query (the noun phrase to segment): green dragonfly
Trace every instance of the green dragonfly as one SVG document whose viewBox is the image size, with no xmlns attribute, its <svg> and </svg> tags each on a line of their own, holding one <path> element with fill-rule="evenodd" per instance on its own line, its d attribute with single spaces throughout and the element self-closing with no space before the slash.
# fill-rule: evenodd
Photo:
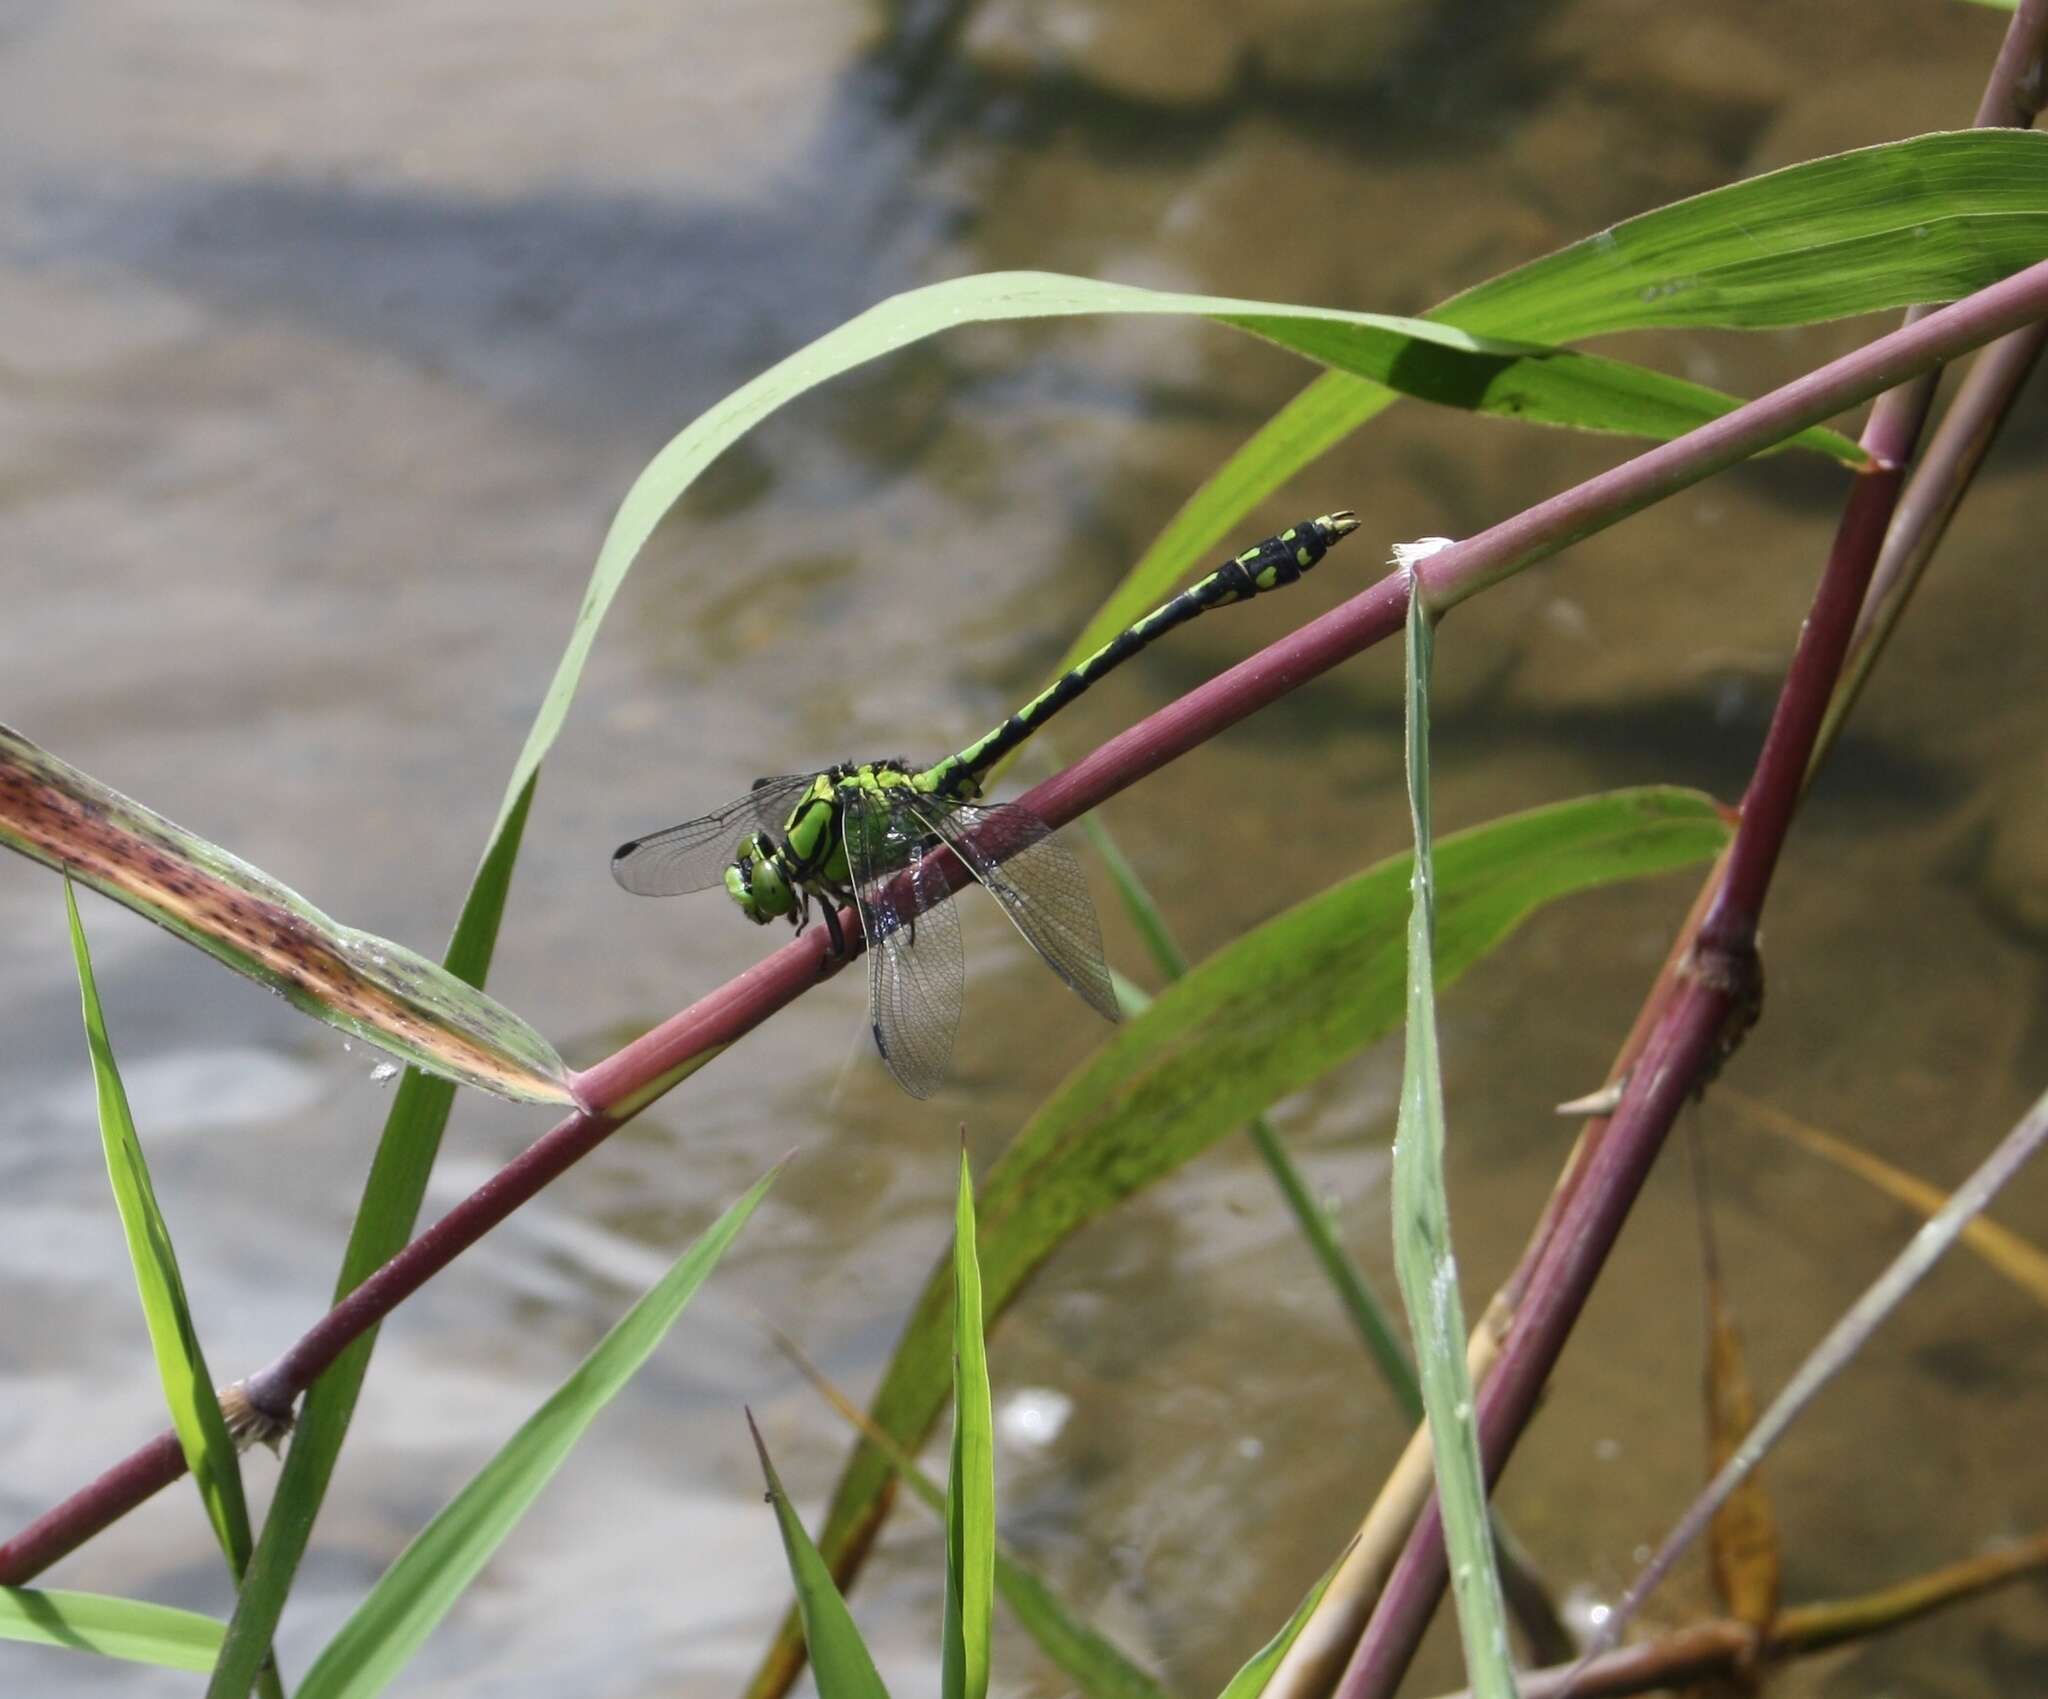
<svg viewBox="0 0 2048 1699">
<path fill-rule="evenodd" d="M 877 1048 L 893 1076 L 912 1097 L 929 1097 L 946 1073 L 963 999 L 964 967 L 957 917 L 947 900 L 956 886 L 955 860 L 985 888 L 1045 963 L 1090 1006 L 1114 1023 L 1119 1017 L 1086 878 L 1077 859 L 1043 820 L 1017 804 L 977 803 L 992 768 L 1092 685 L 1170 630 L 1203 613 L 1295 582 L 1358 523 L 1354 513 L 1341 511 L 1299 523 L 1245 551 L 1126 629 L 979 740 L 921 770 L 901 760 L 876 760 L 757 780 L 751 792 L 715 812 L 633 840 L 613 853 L 612 875 L 630 893 L 661 897 L 723 886 L 744 915 L 759 924 L 787 917 L 801 933 L 817 899 L 834 952 L 847 953 L 839 911 L 850 904 L 858 916 L 868 955 L 871 1025 Z"/>
</svg>

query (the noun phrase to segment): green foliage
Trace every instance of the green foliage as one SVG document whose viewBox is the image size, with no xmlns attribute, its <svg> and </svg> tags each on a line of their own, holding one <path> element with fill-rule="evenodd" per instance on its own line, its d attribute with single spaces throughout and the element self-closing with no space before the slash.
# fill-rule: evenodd
<svg viewBox="0 0 2048 1699">
<path fill-rule="evenodd" d="M 1412 574 L 1407 633 L 1407 780 L 1415 849 L 1407 939 L 1406 1043 L 1391 1186 L 1396 1270 L 1413 1334 L 1467 1671 L 1475 1699 L 1514 1699 L 1516 1687 L 1510 1656 L 1503 1596 L 1492 1541 L 1466 1351 L 1466 1331 L 1453 1249 L 1443 1159 L 1446 1129 L 1435 1011 L 1434 960 L 1435 909 L 1428 736 L 1429 695 L 1434 618 Z"/>
<path fill-rule="evenodd" d="M 236 1450 L 221 1412 L 190 1311 L 169 1229 L 159 1206 L 106 1029 L 87 944 L 71 883 L 65 880 L 65 898 L 105 1157 L 165 1398 L 185 1458 L 232 1573 L 240 1580 L 251 1556 L 252 1536 Z"/>
<path fill-rule="evenodd" d="M 1928 136 L 1806 162 L 1653 210 L 1457 295 L 1424 316 L 1484 335 L 1558 344 L 1629 329 L 1710 325 L 1761 329 L 1958 297 L 2048 254 L 2048 137 L 2022 131 L 1995 130 Z M 1401 397 L 1401 390 L 1342 370 L 1319 376 L 1257 431 L 1190 497 L 1075 641 L 1061 669 L 1092 650 L 1199 566 L 1257 505 Z"/>
<path fill-rule="evenodd" d="M 83 1651 L 113 1658 L 182 1670 L 205 1671 L 212 1666 L 223 1637 L 224 1625 L 212 1617 L 142 1601 L 74 1591 L 0 1587 L 0 1638 Z"/>
<path fill-rule="evenodd" d="M 1422 1408 L 1419 1386 L 1390 1317 L 1360 1270 L 1340 1245 L 1327 1215 L 1289 1155 L 1277 1131 L 1264 1116 L 1255 1116 L 1247 1125 L 1247 1135 L 1270 1172 L 1307 1245 L 1316 1258 L 1400 1410 L 1411 1421 L 1421 1420 Z M 1162 975 L 1170 980 L 1183 977 L 1189 967 L 1162 913 L 1096 814 L 1083 822 L 1123 901 L 1128 914 Z M 1150 996 L 1134 986 L 1122 985 L 1118 993 L 1128 1013 L 1135 1014 L 1150 1006 Z"/>
<path fill-rule="evenodd" d="M 1341 883 L 1234 941 L 1163 992 L 1150 1008 L 1127 1023 L 1034 1117 L 984 1181 L 978 1214 L 985 1309 L 992 1319 L 1059 1243 L 1121 1199 L 1173 1170 L 1275 1100 L 1305 1086 L 1397 1025 L 1405 1003 L 1402 935 L 1411 857 L 1402 854 Z M 1653 787 L 1537 809 L 1454 835 L 1438 845 L 1437 973 L 1446 983 L 1498 945 L 1535 909 L 1571 892 L 1707 860 L 1726 842 L 1727 826 L 1709 797 Z M 929 1281 L 871 1406 L 877 1424 L 908 1445 L 921 1439 L 944 1401 L 952 1328 L 952 1278 L 942 1270 Z M 821 1544 L 837 1562 L 879 1518 L 889 1466 L 872 1448 L 862 1447 L 842 1475 Z"/>
<path fill-rule="evenodd" d="M 2048 134 L 1989 129 L 1927 135 L 1804 162 L 1672 203 L 1634 217 L 1456 296 L 1433 316 L 1484 333 L 1559 342 L 1639 328 L 1690 326 L 1761 330 L 1955 299 L 2014 274 L 2048 254 Z"/>
<path fill-rule="evenodd" d="M 829 1570 L 790 1503 L 750 1414 L 748 1418 L 795 1586 L 802 1627 L 820 1699 L 887 1699 L 887 1692 Z"/>
<path fill-rule="evenodd" d="M 364 1699 L 383 1690 L 474 1579 L 572 1451 L 590 1424 L 647 1360 L 743 1227 L 776 1176 L 772 1170 L 723 1214 L 629 1310 L 565 1382 L 407 1547 L 318 1657 L 297 1689 L 299 1699 Z"/>
<path fill-rule="evenodd" d="M 1288 1621 L 1236 1674 L 1223 1690 L 1218 1699 L 1257 1699 L 1315 1612 L 1351 1548 L 1347 1546 L 1304 1597 Z"/>
<path fill-rule="evenodd" d="M 344 1351 L 305 1395 L 281 1474 L 206 1699 L 246 1699 L 272 1637 L 335 1467 L 377 1339 L 373 1329 Z M 338 1301 L 391 1258 L 410 1237 L 455 1096 L 451 1082 L 408 1069 L 398 1084 L 354 1220 L 335 1294 Z M 456 977 L 479 986 L 487 976 L 536 782 L 530 775 L 495 834 L 465 901 L 443 965 Z"/>
<path fill-rule="evenodd" d="M 994 1576 L 995 1537 L 993 1415 L 984 1339 L 972 1177 L 963 1149 L 958 1183 L 954 1261 L 954 1426 L 946 1512 L 947 1540 L 947 1584 L 942 1649 L 942 1699 L 985 1699 L 989 1681 L 989 1642 Z"/>
<path fill-rule="evenodd" d="M 101 891 L 315 1017 L 419 1066 L 519 1101 L 569 1103 L 566 1068 L 542 1034 L 472 986 L 395 943 L 340 925 L 295 893 L 222 849 L 85 775 L 6 727 L 0 727 L 0 843 Z"/>
</svg>

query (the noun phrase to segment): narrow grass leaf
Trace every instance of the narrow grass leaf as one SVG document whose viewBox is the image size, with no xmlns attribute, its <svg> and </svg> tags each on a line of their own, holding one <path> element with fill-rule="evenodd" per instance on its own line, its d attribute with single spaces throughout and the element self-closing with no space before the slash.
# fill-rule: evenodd
<svg viewBox="0 0 2048 1699">
<path fill-rule="evenodd" d="M 985 1699 L 988 1684 L 995 1542 L 993 1415 L 985 1350 L 972 1177 L 964 1148 L 960 1163 L 954 1255 L 954 1378 L 955 1414 L 947 1504 L 947 1572 L 942 1669 L 943 1699 Z"/>
<path fill-rule="evenodd" d="M 106 1161 L 166 1402 L 186 1461 L 233 1576 L 239 1582 L 251 1558 L 252 1536 L 236 1448 L 225 1423 L 190 1311 L 169 1229 L 158 1203 L 106 1028 L 90 957 L 71 882 L 65 881 L 65 899 Z"/>
<path fill-rule="evenodd" d="M 1037 1574 L 1007 1552 L 998 1540 L 994 1555 L 994 1590 L 1045 1655 L 1074 1682 L 1079 1692 L 1091 1699 L 1167 1699 L 1167 1691 L 1114 1644 L 1075 1617 Z M 897 1477 L 943 1526 L 947 1518 L 947 1500 L 941 1488 L 926 1476 L 909 1453 L 881 1429 L 788 1338 L 777 1333 L 777 1343 L 840 1416 L 877 1448 Z"/>
<path fill-rule="evenodd" d="M 1645 1599 L 1824 1386 L 1838 1375 L 1962 1234 L 1963 1230 L 2048 1141 L 2048 1093 L 2044 1093 L 1971 1175 L 1951 1195 L 1813 1349 L 1703 1493 L 1692 1503 L 1603 1623 L 1579 1666 L 1614 1645 Z"/>
<path fill-rule="evenodd" d="M 391 942 L 341 925 L 269 876 L 78 771 L 8 728 L 0 727 L 0 843 L 60 871 L 150 919 L 319 1020 L 426 1069 L 515 1100 L 569 1103 L 564 1065 L 546 1040 L 523 1020 L 438 966 Z"/>
<path fill-rule="evenodd" d="M 364 1699 L 383 1690 L 467 1588 L 569 1455 L 590 1424 L 645 1363 L 745 1224 L 776 1176 L 772 1170 L 721 1216 L 620 1320 L 569 1378 L 409 1545 L 323 1650 L 297 1689 L 298 1699 Z"/>
<path fill-rule="evenodd" d="M 1315 1612 L 1350 1551 L 1349 1544 L 1302 1600 L 1288 1621 L 1234 1676 L 1222 1691 L 1218 1699 L 1257 1699 Z"/>
<path fill-rule="evenodd" d="M 804 1641 L 808 1649 L 820 1699 L 887 1699 L 887 1691 L 830 1572 L 789 1501 L 749 1411 L 748 1424 L 755 1443 L 782 1538 L 797 1597 Z"/>
<path fill-rule="evenodd" d="M 1452 297 L 1423 317 L 1485 335 L 1559 344 L 1630 329 L 1706 326 L 1761 329 L 1958 298 L 2048 254 L 2048 136 L 2014 129 L 1924 136 L 1807 162 L 1654 209 Z M 1064 671 L 1156 603 L 1243 525 L 1253 508 L 1400 398 L 1402 392 L 1348 369 L 1323 372 L 1271 418 L 1190 496 L 1079 636 L 1057 670 Z"/>
<path fill-rule="evenodd" d="M 0 1639 L 47 1645 L 171 1669 L 203 1671 L 212 1667 L 225 1627 L 216 1618 L 142 1601 L 76 1591 L 0 1587 Z"/>
<path fill-rule="evenodd" d="M 1242 936 L 1162 991 L 1147 1010 L 1129 1021 L 1042 1106 L 985 1178 L 977 1205 L 985 1317 L 993 1320 L 1058 1244 L 1128 1196 L 1173 1170 L 1277 1100 L 1308 1085 L 1394 1027 L 1404 1007 L 1402 931 L 1411 858 L 1401 854 L 1340 883 Z M 1518 814 L 1447 838 L 1437 845 L 1437 972 L 1446 984 L 1492 950 L 1537 908 L 1573 892 L 1711 859 L 1727 841 L 1729 828 L 1713 800 L 1695 792 L 1653 788 L 1609 794 Z M 926 1286 L 870 1407 L 879 1424 L 908 1446 L 920 1442 L 944 1404 L 950 1378 L 953 1284 L 950 1269 L 940 1269 Z M 820 1544 L 840 1575 L 849 1574 L 880 1522 L 891 1472 L 879 1454 L 863 1445 L 843 1472 Z M 782 1692 L 798 1664 L 795 1639 L 786 1631 L 749 1689 L 757 1696 Z"/>
<path fill-rule="evenodd" d="M 371 1329 L 347 1349 L 307 1392 L 206 1699 L 245 1699 L 262 1665 L 341 1450 L 375 1345 L 378 1331 Z M 355 1217 L 334 1294 L 338 1302 L 409 1240 L 456 1093 L 452 1082 L 408 1068 L 397 1086 Z M 480 985 L 487 976 L 537 780 L 529 776 L 508 817 L 498 826 L 464 903 L 443 966 L 466 983 Z"/>
<path fill-rule="evenodd" d="M 1716 1101 L 1734 1104 L 1764 1128 L 1862 1180 L 1924 1217 L 1933 1217 L 1946 1203 L 1950 1194 L 1855 1145 L 1789 1115 L 1771 1105 L 1721 1085 L 1716 1088 Z M 1960 1242 L 2041 1305 L 2048 1306 L 2048 1254 L 2020 1235 L 1987 1218 L 1969 1221 Z"/>
<path fill-rule="evenodd" d="M 1407 781 L 1415 848 L 1407 938 L 1406 1042 L 1391 1183 L 1395 1268 L 1410 1321 L 1428 1424 L 1451 1578 L 1470 1685 L 1477 1699 L 1513 1699 L 1517 1689 L 1510 1658 L 1504 1599 L 1492 1545 L 1485 1480 L 1479 1447 L 1444 1172 L 1446 1127 L 1435 1011 L 1433 848 L 1431 821 L 1428 720 L 1434 620 L 1412 570 L 1407 632 Z"/>
</svg>

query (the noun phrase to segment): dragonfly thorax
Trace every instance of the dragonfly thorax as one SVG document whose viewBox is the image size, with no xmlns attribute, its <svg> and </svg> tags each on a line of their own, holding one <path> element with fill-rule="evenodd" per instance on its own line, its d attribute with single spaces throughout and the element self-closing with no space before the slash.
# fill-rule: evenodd
<svg viewBox="0 0 2048 1699">
<path fill-rule="evenodd" d="M 844 835 L 849 806 L 877 799 L 889 791 L 923 789 L 922 774 L 898 760 L 839 765 L 816 775 L 781 824 L 780 834 L 760 830 L 743 839 L 724 875 L 725 889 L 744 915 L 757 924 L 809 914 L 806 899 L 813 895 L 835 907 L 849 899 L 850 872 Z"/>
</svg>

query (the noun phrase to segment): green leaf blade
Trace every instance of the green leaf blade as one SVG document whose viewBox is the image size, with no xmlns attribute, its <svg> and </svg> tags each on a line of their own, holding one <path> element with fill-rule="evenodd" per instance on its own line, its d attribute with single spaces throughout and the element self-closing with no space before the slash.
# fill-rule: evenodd
<svg viewBox="0 0 2048 1699">
<path fill-rule="evenodd" d="M 985 1315 L 992 1320 L 1061 1241 L 1135 1191 L 1177 1168 L 1244 1121 L 1395 1028 L 1405 1007 L 1404 931 L 1411 857 L 1401 854 L 1347 879 L 1244 935 L 1163 990 L 1148 1010 L 1128 1021 L 1042 1108 L 984 1179 L 977 1212 Z M 1536 809 L 1447 837 L 1435 847 L 1439 895 L 1436 968 L 1446 984 L 1504 941 L 1533 911 L 1572 892 L 1707 861 L 1727 842 L 1729 826 L 1712 798 L 1653 786 Z M 953 1278 L 942 1270 L 927 1284 L 870 1407 L 877 1423 L 905 1444 L 918 1444 L 945 1403 L 953 1326 Z M 878 1453 L 862 1446 L 843 1472 L 820 1544 L 836 1565 L 863 1548 L 878 1522 L 890 1470 Z"/>
<path fill-rule="evenodd" d="M 342 1448 L 377 1340 L 374 1328 L 345 1350 L 305 1395 L 273 1498 L 206 1699 L 246 1699 L 275 1630 Z M 442 1078 L 408 1068 L 399 1081 L 359 1204 L 335 1290 L 337 1303 L 398 1251 L 411 1236 L 455 1096 L 455 1086 Z M 488 975 L 537 781 L 530 777 L 494 836 L 465 899 L 443 964 L 449 973 L 479 987 Z"/>
<path fill-rule="evenodd" d="M 1465 345 L 1414 335 L 1398 343 L 1373 327 L 1317 318 L 1280 319 L 1244 316 L 1224 320 L 1253 334 L 1420 401 L 1536 424 L 1668 441 L 1709 423 L 1741 405 L 1736 397 L 1644 367 L 1556 347 L 1479 341 Z M 1787 438 L 1782 446 L 1807 448 L 1854 468 L 1867 464 L 1868 456 L 1851 438 L 1816 426 Z"/>
<path fill-rule="evenodd" d="M 1686 327 L 1769 329 L 1959 298 L 2048 256 L 2048 135 L 2022 130 L 1989 129 L 1922 136 L 1802 162 L 1651 210 L 1455 296 L 1430 316 L 1483 333 L 1559 343 L 1631 329 Z"/>
<path fill-rule="evenodd" d="M 954 1431 L 947 1499 L 947 1578 L 942 1667 L 943 1699 L 986 1699 L 990 1666 L 990 1637 L 995 1561 L 995 1531 L 992 1397 L 986 1359 L 972 1177 L 963 1149 L 957 1194 L 954 1264 Z"/>
<path fill-rule="evenodd" d="M 1356 1541 L 1355 1537 L 1305 1595 L 1287 1622 L 1235 1675 L 1222 1692 L 1218 1699 L 1257 1699 L 1311 1619 Z"/>
<path fill-rule="evenodd" d="M 405 947 L 339 924 L 291 890 L 233 855 L 94 780 L 10 729 L 0 725 L 0 843 L 101 892 L 283 997 L 301 1011 L 420 1067 L 518 1101 L 570 1103 L 566 1069 L 544 1037 L 513 1013 Z"/>
<path fill-rule="evenodd" d="M 1794 166 L 1652 210 L 1464 291 L 1424 317 L 1485 335 L 1553 345 L 1632 329 L 1719 326 L 1754 331 L 1959 297 L 2048 254 L 2048 193 L 2041 162 L 2048 137 L 2023 130 L 1982 130 L 1909 139 Z M 1262 501 L 1400 398 L 1399 392 L 1346 369 L 1325 371 L 1246 441 L 1183 505 L 1062 660 L 1063 671 L 1138 616 L 1199 567 Z"/>
<path fill-rule="evenodd" d="M 205 1671 L 213 1665 L 225 1627 L 216 1618 L 142 1601 L 68 1590 L 0 1587 L 0 1639 L 85 1651 L 120 1660 L 190 1671 Z"/>
<path fill-rule="evenodd" d="M 796 1591 L 803 1632 L 821 1699 L 887 1699 L 887 1692 L 833 1577 L 790 1502 L 749 1413 L 748 1422 L 760 1459 Z"/>
<path fill-rule="evenodd" d="M 1430 804 L 1428 718 L 1434 619 L 1424 600 L 1419 577 L 1413 571 L 1407 624 L 1407 781 L 1415 851 L 1407 941 L 1406 1038 L 1391 1187 L 1396 1271 L 1413 1334 L 1467 1674 L 1475 1699 L 1515 1699 L 1517 1689 L 1509 1652 L 1505 1605 L 1492 1539 L 1487 1494 L 1479 1448 L 1444 1170 L 1446 1124 L 1435 1011 L 1433 838 Z"/>
<path fill-rule="evenodd" d="M 629 1310 L 565 1382 L 407 1547 L 318 1657 L 297 1689 L 299 1699 L 366 1699 L 384 1688 L 462 1594 L 563 1463 L 591 1423 L 647 1360 L 743 1227 L 776 1176 L 772 1170 L 723 1214 Z"/>
<path fill-rule="evenodd" d="M 159 1206 L 106 1027 L 86 939 L 70 880 L 65 881 L 65 899 L 105 1158 L 165 1398 L 186 1461 L 233 1576 L 239 1581 L 251 1559 L 252 1537 L 236 1448 L 223 1418 L 189 1307 L 168 1225 Z"/>
</svg>

